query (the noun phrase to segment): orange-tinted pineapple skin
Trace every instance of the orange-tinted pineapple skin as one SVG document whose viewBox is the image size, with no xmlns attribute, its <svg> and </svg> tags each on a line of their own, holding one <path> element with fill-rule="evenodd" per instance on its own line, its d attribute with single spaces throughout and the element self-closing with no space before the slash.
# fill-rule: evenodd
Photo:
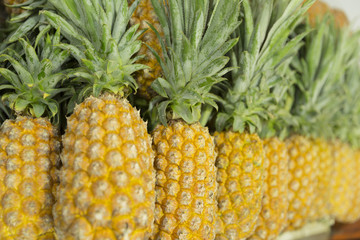
<svg viewBox="0 0 360 240">
<path fill-rule="evenodd" d="M 162 36 L 161 28 L 156 15 L 152 6 L 151 0 L 142 0 L 139 4 L 131 19 L 131 25 L 140 24 L 139 29 L 148 29 L 140 38 L 144 43 L 137 55 L 142 55 L 145 57 L 137 62 L 143 64 L 149 67 L 148 69 L 144 69 L 139 71 L 135 73 L 136 77 L 139 87 L 138 91 L 141 96 L 147 99 L 149 99 L 155 95 L 155 93 L 152 89 L 150 85 L 156 78 L 160 77 L 162 73 L 162 69 L 155 57 L 150 50 L 145 44 L 146 44 L 156 51 L 162 57 L 162 51 L 160 43 L 154 31 L 149 27 L 148 23 L 155 27 L 155 28 Z M 135 0 L 128 0 L 129 3 L 133 3 Z"/>
<path fill-rule="evenodd" d="M 9 14 L 13 15 L 17 15 L 22 13 L 23 11 L 24 13 L 24 9 L 19 8 L 7 7 L 6 6 L 6 10 Z M 10 5 L 12 5 L 24 3 L 24 2 L 28 0 L 4 0 L 4 4 L 12 6 Z"/>
<path fill-rule="evenodd" d="M 155 200 L 153 163 L 154 155 L 151 145 L 151 139 L 148 133 L 146 124 L 140 117 L 139 112 L 132 107 L 126 99 L 119 99 L 112 95 L 108 94 L 98 98 L 90 97 L 75 108 L 74 112 L 68 119 L 67 129 L 63 138 L 63 146 L 62 157 L 63 165 L 60 175 L 60 184 L 57 195 L 57 202 L 54 208 L 55 229 L 58 239 L 71 240 L 92 240 L 125 239 L 129 240 L 148 239 L 151 234 L 153 226 L 154 204 Z"/>
<path fill-rule="evenodd" d="M 295 135 L 285 140 L 289 155 L 289 170 L 290 176 L 288 200 L 289 198 L 288 223 L 289 223 L 288 228 L 290 230 L 297 229 L 303 226 L 306 222 L 310 220 L 313 215 L 312 211 L 313 211 L 312 205 L 316 197 L 316 193 L 318 184 L 319 170 L 320 160 L 318 157 L 319 153 L 319 149 L 317 145 L 314 145 L 312 139 L 303 136 Z"/>
<path fill-rule="evenodd" d="M 159 240 L 186 239 L 197 240 L 214 239 L 215 235 L 216 207 L 216 183 L 215 152 L 213 139 L 207 128 L 203 127 L 198 123 L 192 124 L 187 124 L 181 120 L 171 120 L 167 127 L 161 125 L 156 128 L 153 133 L 154 148 L 156 153 L 155 163 L 156 175 L 156 199 L 155 222 L 155 233 L 152 239 Z"/>
<path fill-rule="evenodd" d="M 310 25 L 314 27 L 316 24 L 317 20 L 321 20 L 324 16 L 326 13 L 330 11 L 330 8 L 325 2 L 318 0 L 310 7 L 307 13 L 308 15 Z"/>
<path fill-rule="evenodd" d="M 54 234 L 54 222 L 52 213 L 52 209 L 55 199 L 52 193 L 53 187 L 56 183 L 55 172 L 60 162 L 60 145 L 56 131 L 49 121 L 43 118 L 18 117 L 14 120 L 8 120 L 3 123 L 0 132 L 0 195 L 1 200 L 0 209 L 0 239 L 33 240 L 45 240 L 55 239 Z"/>
<path fill-rule="evenodd" d="M 288 192 L 289 172 L 288 168 L 289 158 L 285 143 L 277 138 L 269 138 L 264 140 L 264 150 L 265 154 L 264 163 L 265 175 L 264 194 L 262 202 L 262 208 L 254 234 L 248 240 L 275 240 L 278 236 L 287 225 L 288 198 L 287 200 Z"/>
<path fill-rule="evenodd" d="M 234 240 L 245 239 L 253 233 L 261 208 L 261 204 L 263 195 L 264 175 L 264 171 L 263 167 L 264 161 L 263 141 L 255 134 L 241 133 L 230 131 L 218 132 L 214 133 L 215 139 L 215 144 L 218 155 L 216 160 L 218 189 L 218 201 L 219 215 L 222 223 L 218 230 L 216 240 Z"/>
<path fill-rule="evenodd" d="M 331 9 L 331 13 L 333 14 L 335 19 L 335 23 L 337 27 L 342 28 L 349 26 L 349 21 L 346 15 L 342 10 L 334 8 L 335 9 Z"/>
<path fill-rule="evenodd" d="M 353 204 L 356 194 L 356 186 L 360 185 L 357 181 L 357 176 L 359 175 L 359 171 L 357 167 L 357 163 L 354 150 L 348 145 L 339 141 L 335 141 L 332 145 L 333 167 L 331 187 L 331 195 L 330 199 L 331 203 L 331 214 L 335 217 L 337 221 L 342 222 L 352 222 L 353 218 L 347 213 L 351 212 L 354 207 Z"/>
</svg>

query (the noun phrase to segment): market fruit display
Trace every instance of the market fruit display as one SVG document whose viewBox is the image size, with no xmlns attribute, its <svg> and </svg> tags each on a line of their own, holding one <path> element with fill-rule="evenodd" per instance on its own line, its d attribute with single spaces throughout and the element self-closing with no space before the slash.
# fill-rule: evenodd
<svg viewBox="0 0 360 240">
<path fill-rule="evenodd" d="M 4 239 L 54 239 L 54 223 L 52 208 L 55 202 L 54 189 L 59 183 L 56 172 L 60 166 L 60 145 L 57 127 L 48 120 L 57 117 L 59 104 L 55 98 L 63 89 L 59 88 L 59 83 L 63 76 L 59 74 L 61 67 L 67 60 L 69 55 L 66 51 L 55 49 L 53 45 L 59 43 L 60 35 L 58 31 L 53 35 L 47 34 L 47 41 L 41 41 L 38 48 L 34 48 L 24 39 L 20 40 L 22 49 L 26 55 L 22 57 L 9 49 L 7 53 L 2 55 L 2 61 L 8 61 L 12 68 L 0 68 L 0 72 L 7 82 L 1 88 L 10 90 L 2 96 L 2 100 L 8 104 L 12 110 L 18 113 L 16 119 L 5 120 L 0 129 L 1 183 L 0 195 L 1 199 L 0 210 L 1 221 L 0 236 Z M 41 71 L 46 67 L 46 72 Z"/>
<path fill-rule="evenodd" d="M 171 33 L 164 30 L 163 62 L 158 54 L 157 57 L 164 73 L 164 79 L 159 77 L 153 83 L 154 90 L 159 94 L 157 101 L 158 105 L 153 109 L 157 114 L 160 123 L 154 130 L 152 134 L 154 139 L 156 180 L 156 202 L 154 239 L 214 239 L 217 214 L 217 193 L 215 159 L 216 153 L 213 138 L 210 134 L 208 129 L 199 123 L 201 114 L 201 103 L 214 104 L 214 96 L 209 91 L 213 85 L 223 80 L 223 76 L 228 70 L 224 68 L 229 60 L 225 55 L 236 42 L 236 39 L 228 39 L 239 23 L 239 14 L 240 0 L 221 1 L 211 9 L 210 2 L 205 1 L 197 3 L 191 0 L 173 2 L 159 1 L 153 0 L 154 8 L 162 20 L 162 29 L 172 29 Z M 172 48 L 172 52 L 167 53 L 168 48 Z M 188 18 L 182 19 L 183 13 Z M 225 22 L 226 26 L 219 26 Z M 179 13 L 178 8 L 184 11 Z"/>
<path fill-rule="evenodd" d="M 63 165 L 60 174 L 60 183 L 57 193 L 57 200 L 54 207 L 55 230 L 59 239 L 142 239 L 149 238 L 153 229 L 155 190 L 155 182 L 153 166 L 154 155 L 151 145 L 151 138 L 147 131 L 146 123 L 140 118 L 140 114 L 128 101 L 123 95 L 137 86 L 131 75 L 135 70 L 143 69 L 142 65 L 134 64 L 131 57 L 140 49 L 141 45 L 138 39 L 141 32 L 137 32 L 138 24 L 127 30 L 126 27 L 136 5 L 130 8 L 119 5 L 119 2 L 106 2 L 98 1 L 90 3 L 85 1 L 78 3 L 74 0 L 67 0 L 61 1 L 55 0 L 48 3 L 58 10 L 58 14 L 50 11 L 43 12 L 51 25 L 57 26 L 59 22 L 64 29 L 68 26 L 65 37 L 69 40 L 69 44 L 64 44 L 63 48 L 68 49 L 79 62 L 80 67 L 72 70 L 69 74 L 83 77 L 79 98 L 82 100 L 67 120 L 67 126 L 63 139 L 62 161 Z M 85 22 L 94 24 L 103 29 L 102 35 L 96 32 L 96 28 L 87 28 Z M 94 9 L 85 16 L 80 14 L 85 9 Z M 92 74 L 93 69 L 97 69 L 96 74 Z M 73 12 L 67 10 L 68 5 Z M 126 5 L 126 0 L 121 2 Z"/>
<path fill-rule="evenodd" d="M 360 32 L 353 29 L 345 13 L 319 0 L 78 0 L 5 0 L 1 3 L 7 12 L 0 34 L 0 239 L 35 240 L 268 240 L 295 238 L 312 231 L 311 225 L 329 229 L 334 222 L 351 223 L 360 219 L 360 42 Z"/>
<path fill-rule="evenodd" d="M 150 67 L 137 72 L 135 77 L 139 85 L 139 94 L 148 99 L 149 99 L 155 95 L 154 91 L 151 87 L 151 83 L 158 77 L 162 76 L 162 69 L 153 53 L 147 46 L 151 47 L 155 51 L 162 57 L 161 50 L 161 45 L 159 40 L 157 37 L 155 31 L 150 27 L 154 27 L 161 35 L 161 29 L 159 21 L 151 4 L 151 0 L 142 0 L 139 4 L 130 21 L 132 25 L 136 24 L 140 24 L 139 29 L 148 29 L 140 38 L 145 44 L 143 45 L 138 53 L 139 56 L 144 56 L 138 62 Z M 134 0 L 131 0 L 130 3 L 134 3 Z"/>
</svg>

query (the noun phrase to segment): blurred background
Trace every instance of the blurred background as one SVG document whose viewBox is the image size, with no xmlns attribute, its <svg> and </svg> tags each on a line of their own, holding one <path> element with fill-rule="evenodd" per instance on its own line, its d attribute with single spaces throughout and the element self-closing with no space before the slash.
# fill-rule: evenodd
<svg viewBox="0 0 360 240">
<path fill-rule="evenodd" d="M 328 3 L 331 7 L 335 7 L 344 10 L 347 15 L 349 19 L 351 25 L 355 30 L 355 28 L 360 29 L 360 0 L 324 0 L 324 2 Z"/>
</svg>

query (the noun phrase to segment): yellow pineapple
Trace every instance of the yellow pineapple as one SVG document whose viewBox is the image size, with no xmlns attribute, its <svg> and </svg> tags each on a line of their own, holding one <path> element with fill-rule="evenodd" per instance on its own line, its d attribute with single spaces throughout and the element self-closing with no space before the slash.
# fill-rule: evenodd
<svg viewBox="0 0 360 240">
<path fill-rule="evenodd" d="M 300 7 L 302 1 L 295 0 L 290 3 L 285 1 L 254 1 L 244 0 L 241 5 L 244 18 L 243 22 L 235 32 L 236 36 L 241 39 L 231 52 L 233 72 L 227 91 L 222 91 L 223 105 L 216 117 L 217 132 L 214 134 L 216 147 L 218 154 L 216 165 L 218 169 L 217 179 L 218 183 L 218 202 L 220 223 L 217 232 L 216 240 L 228 239 L 233 240 L 249 238 L 254 239 L 275 239 L 286 225 L 287 209 L 287 184 L 286 169 L 287 153 L 284 145 L 275 139 L 266 140 L 266 146 L 268 154 L 275 155 L 284 160 L 278 162 L 274 159 L 267 159 L 267 165 L 276 168 L 282 168 L 276 173 L 281 175 L 272 176 L 270 170 L 265 165 L 264 141 L 258 136 L 270 137 L 275 135 L 274 125 L 280 124 L 280 115 L 287 111 L 282 104 L 286 97 L 283 93 L 289 86 L 288 79 L 284 73 L 289 70 L 289 60 L 301 46 L 301 37 L 294 39 L 289 46 L 286 40 L 299 19 L 309 6 L 309 1 L 304 7 Z M 274 177 L 284 179 L 282 183 L 273 182 Z M 278 209 L 270 209 L 271 203 L 278 203 Z M 264 181 L 266 175 L 270 177 L 265 180 L 268 187 L 264 193 Z M 271 84 L 269 79 L 278 79 L 277 84 Z M 257 35 L 257 41 L 253 42 L 249 39 Z M 251 27 L 254 22 L 259 23 L 259 27 Z M 277 26 L 288 26 L 280 30 Z M 279 93 L 276 97 L 271 92 Z M 277 7 L 282 9 L 285 11 L 278 11 Z M 261 213 L 262 203 L 264 208 Z"/>
<path fill-rule="evenodd" d="M 141 43 L 138 39 L 141 33 L 137 31 L 138 24 L 126 29 L 129 23 L 123 19 L 130 19 L 135 6 L 127 7 L 127 0 L 109 1 L 96 0 L 91 2 L 84 0 L 49 0 L 48 5 L 57 11 L 42 11 L 51 26 L 61 29 L 69 44 L 62 44 L 62 48 L 69 50 L 78 61 L 80 68 L 65 69 L 69 76 L 74 77 L 81 82 L 81 91 L 77 96 L 82 101 L 67 120 L 67 128 L 63 137 L 62 168 L 59 175 L 60 183 L 57 192 L 57 201 L 54 207 L 55 230 L 58 239 L 90 239 L 97 240 L 120 239 L 148 239 L 153 232 L 155 193 L 155 178 L 153 166 L 154 154 L 151 144 L 151 138 L 147 131 L 147 124 L 142 120 L 138 111 L 124 97 L 136 88 L 136 82 L 131 75 L 139 69 L 144 69 L 143 65 L 133 64 L 133 57 L 141 47 Z M 91 23 L 99 28 L 88 27 L 87 23 Z M 78 13 L 87 11 L 87 16 Z"/>
<path fill-rule="evenodd" d="M 51 240 L 55 239 L 54 232 L 54 223 L 52 209 L 55 202 L 53 190 L 58 183 L 56 172 L 60 164 L 60 144 L 56 126 L 52 125 L 50 121 L 58 114 L 58 103 L 53 97 L 64 89 L 58 89 L 59 81 L 66 76 L 59 74 L 59 70 L 70 54 L 65 51 L 53 48 L 53 44 L 58 44 L 59 32 L 55 35 L 46 35 L 46 41 L 40 41 L 36 50 L 29 43 L 21 38 L 19 48 L 22 46 L 25 53 L 24 58 L 11 52 L 2 55 L 3 59 L 11 63 L 5 68 L 1 68 L 0 73 L 9 82 L 3 82 L 1 87 L 6 90 L 1 99 L 19 115 L 13 120 L 5 120 L 0 129 L 0 180 L 1 184 L 0 191 L 1 202 L 0 207 L 0 235 L 2 239 Z M 47 72 L 42 71 L 46 66 Z M 15 72 L 8 70 L 13 68 Z"/>
<path fill-rule="evenodd" d="M 211 86 L 223 79 L 223 75 L 228 71 L 225 67 L 230 58 L 223 56 L 235 45 L 236 39 L 228 39 L 238 24 L 239 8 L 240 0 L 218 1 L 212 10 L 209 1 L 196 2 L 191 0 L 178 1 L 176 5 L 168 1 L 152 1 L 156 13 L 164 19 L 162 27 L 171 31 L 164 31 L 163 40 L 166 44 L 162 50 L 165 56 L 163 61 L 157 56 L 164 68 L 164 78 L 158 78 L 153 82 L 152 86 L 159 96 L 153 100 L 155 107 L 153 111 L 157 113 L 158 120 L 161 124 L 153 132 L 155 154 L 156 188 L 155 231 L 152 239 L 157 240 L 186 239 L 199 240 L 207 239 L 211 240 L 215 238 L 215 227 L 217 219 L 217 211 L 216 194 L 217 190 L 215 160 L 216 154 L 213 138 L 206 127 L 200 125 L 201 108 L 203 103 L 214 106 L 215 95 L 209 93 Z M 180 14 L 177 10 L 178 6 L 184 11 Z M 182 14 L 188 17 L 183 20 Z"/>
<path fill-rule="evenodd" d="M 331 213 L 335 216 L 338 221 L 343 222 L 351 222 L 353 219 L 349 217 L 348 213 L 352 211 L 356 192 L 354 187 L 359 183 L 356 182 L 358 173 L 355 169 L 357 169 L 356 159 L 352 148 L 348 144 L 337 141 L 332 144 L 333 167 L 334 171 L 332 172 L 331 193 Z"/>
<path fill-rule="evenodd" d="M 145 43 L 137 54 L 145 56 L 137 62 L 148 66 L 149 68 L 141 70 L 136 73 L 136 79 L 139 85 L 139 94 L 147 99 L 149 99 L 154 96 L 154 92 L 151 88 L 151 83 L 157 78 L 162 75 L 162 71 L 161 67 L 153 54 L 149 48 L 145 44 L 149 46 L 155 51 L 162 57 L 161 50 L 161 46 L 157 37 L 154 31 L 150 28 L 148 24 L 151 24 L 162 36 L 160 25 L 156 15 L 152 6 L 151 0 L 142 0 L 139 4 L 131 19 L 130 23 L 133 25 L 136 24 L 140 24 L 140 29 L 146 29 L 148 30 L 139 38 Z M 134 0 L 129 0 L 130 4 L 134 2 Z"/>
<path fill-rule="evenodd" d="M 292 62 L 293 69 L 297 72 L 295 76 L 294 100 L 292 110 L 295 121 L 291 128 L 292 137 L 287 140 L 290 162 L 289 167 L 291 178 L 289 185 L 289 230 L 294 230 L 303 227 L 306 223 L 318 221 L 322 227 L 327 228 L 331 225 L 333 216 L 330 210 L 331 202 L 331 185 L 334 175 L 330 141 L 333 137 L 337 126 L 334 126 L 337 111 L 341 108 L 343 101 L 337 91 L 342 88 L 346 69 L 352 61 L 348 57 L 353 50 L 347 47 L 349 43 L 346 33 L 337 29 L 329 14 L 328 18 L 318 19 L 312 27 L 310 22 L 305 24 L 298 34 L 308 30 L 313 29 L 305 38 L 304 45 Z"/>
<path fill-rule="evenodd" d="M 335 123 L 333 127 L 335 130 L 336 141 L 333 141 L 332 145 L 333 167 L 331 179 L 331 193 L 330 197 L 331 207 L 331 212 L 337 221 L 347 223 L 354 222 L 360 218 L 359 199 L 359 171 L 360 157 L 359 153 L 360 139 L 360 132 L 357 130 L 360 126 L 359 116 L 360 110 L 360 94 L 359 96 L 360 83 L 359 79 L 360 75 L 359 66 L 360 56 L 359 31 L 352 32 L 347 28 L 339 29 L 339 33 L 345 39 L 344 44 L 348 49 L 346 57 L 347 60 L 346 71 L 339 80 L 338 96 L 343 96 L 344 101 L 340 109 L 336 111 Z"/>
<path fill-rule="evenodd" d="M 219 213 L 224 224 L 224 228 L 223 232 L 218 234 L 216 239 L 243 239 L 251 234 L 256 223 L 257 217 L 253 217 L 259 215 L 263 193 L 263 184 L 264 180 L 263 165 L 264 160 L 263 143 L 261 139 L 255 134 L 240 133 L 231 131 L 215 133 L 215 144 L 218 154 L 216 161 L 218 189 L 218 201 Z"/>
<path fill-rule="evenodd" d="M 155 223 L 157 227 L 156 232 L 155 239 L 177 239 L 183 236 L 187 239 L 214 239 L 214 224 L 217 207 L 215 203 L 216 191 L 216 170 L 214 165 L 215 155 L 213 139 L 210 135 L 207 128 L 203 127 L 198 123 L 192 124 L 188 124 L 180 120 L 174 120 L 166 127 L 160 125 L 153 131 L 154 145 L 156 152 L 155 168 L 157 172 L 156 179 L 156 208 L 155 212 L 156 216 Z"/>
<path fill-rule="evenodd" d="M 264 140 L 264 150 L 265 154 L 264 163 L 265 178 L 264 191 L 264 196 L 262 200 L 262 207 L 255 232 L 249 239 L 250 240 L 266 239 L 269 240 L 276 239 L 278 236 L 287 225 L 288 209 L 288 199 L 283 196 L 288 196 L 289 168 L 288 170 L 289 158 L 285 143 L 274 137 Z"/>
<path fill-rule="evenodd" d="M 144 239 L 150 236 L 154 209 L 154 185 L 152 165 L 153 161 L 153 153 L 151 149 L 150 138 L 147 132 L 146 124 L 140 117 L 139 113 L 124 99 L 119 99 L 111 95 L 104 95 L 98 98 L 90 97 L 76 107 L 73 114 L 68 118 L 68 124 L 66 132 L 63 138 L 63 150 L 62 154 L 63 166 L 60 175 L 61 182 L 58 194 L 57 202 L 54 209 L 55 225 L 59 239 L 85 238 L 96 239 Z"/>
<path fill-rule="evenodd" d="M 318 168 L 319 172 L 317 185 L 317 189 L 315 192 L 315 198 L 313 203 L 311 206 L 310 218 L 313 220 L 326 219 L 330 218 L 330 193 L 331 187 L 330 180 L 332 177 L 333 161 L 331 150 L 330 143 L 321 138 L 311 139 L 313 146 L 317 146 L 318 150 L 318 154 L 317 158 L 319 162 Z"/>
<path fill-rule="evenodd" d="M 354 158 L 356 162 L 355 168 L 357 171 L 356 177 L 355 177 L 352 182 L 355 184 L 352 187 L 354 194 L 355 194 L 353 198 L 352 199 L 352 206 L 351 210 L 350 208 L 346 217 L 346 222 L 348 222 L 352 223 L 359 220 L 360 218 L 360 176 L 359 172 L 360 166 L 360 151 L 358 148 L 354 154 L 355 155 Z"/>
<path fill-rule="evenodd" d="M 320 160 L 317 156 L 320 154 L 318 146 L 313 144 L 313 141 L 309 138 L 298 135 L 295 135 L 286 140 L 289 156 L 289 169 L 290 175 L 289 188 L 289 192 L 288 196 L 289 200 L 289 206 L 288 215 L 289 229 L 296 229 L 301 227 L 312 217 L 311 211 L 313 210 L 312 205 L 315 201 L 318 181 Z"/>
</svg>

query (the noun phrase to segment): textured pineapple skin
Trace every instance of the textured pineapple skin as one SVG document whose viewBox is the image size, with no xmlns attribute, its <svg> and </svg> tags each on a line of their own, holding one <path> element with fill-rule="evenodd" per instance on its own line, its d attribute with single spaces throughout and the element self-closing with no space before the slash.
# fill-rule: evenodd
<svg viewBox="0 0 360 240">
<path fill-rule="evenodd" d="M 330 219 L 330 195 L 331 189 L 332 167 L 332 162 L 331 145 L 327 141 L 320 138 L 315 139 L 311 139 L 313 145 L 318 147 L 319 152 L 317 157 L 319 160 L 319 171 L 318 180 L 316 188 L 314 201 L 310 208 L 312 208 L 310 217 L 312 221 L 323 219 Z"/>
<path fill-rule="evenodd" d="M 264 195 L 262 201 L 262 208 L 254 234 L 248 239 L 251 240 L 275 240 L 285 227 L 286 227 L 287 223 L 288 199 L 287 200 L 288 192 L 289 172 L 288 168 L 289 158 L 285 143 L 276 138 L 264 139 L 264 147 L 265 157 L 264 162 L 265 176 Z"/>
<path fill-rule="evenodd" d="M 314 216 L 312 204 L 313 204 L 316 197 L 316 192 L 318 184 L 319 171 L 320 159 L 318 158 L 319 152 L 318 146 L 313 144 L 313 141 L 309 138 L 303 136 L 295 135 L 285 140 L 289 155 L 289 170 L 290 176 L 288 200 L 289 198 L 288 221 L 288 230 L 293 230 L 301 227 Z"/>
<path fill-rule="evenodd" d="M 160 43 L 154 31 L 149 27 L 148 22 L 162 35 L 161 28 L 159 22 L 152 6 L 151 0 L 142 0 L 139 4 L 130 21 L 130 25 L 140 24 L 139 29 L 147 29 L 147 31 L 142 35 L 140 39 L 149 46 L 162 56 L 162 51 Z M 137 55 L 141 55 L 145 56 L 136 63 L 144 64 L 150 68 L 138 71 L 135 75 L 139 86 L 138 92 L 139 91 L 140 96 L 150 100 L 155 94 L 151 87 L 151 83 L 162 74 L 162 69 L 155 57 L 147 46 L 144 43 Z M 129 4 L 133 4 L 134 0 L 128 0 Z"/>
<path fill-rule="evenodd" d="M 63 139 L 63 150 L 61 155 L 63 164 L 60 174 L 60 183 L 57 194 L 57 201 L 54 207 L 55 228 L 58 239 L 75 240 L 111 240 L 115 239 L 138 240 L 147 240 L 150 236 L 153 226 L 154 205 L 155 199 L 154 183 L 155 179 L 153 167 L 154 152 L 151 147 L 151 139 L 147 131 L 146 123 L 140 118 L 139 112 L 134 109 L 126 99 L 119 99 L 109 94 L 98 98 L 90 97 L 76 107 L 74 112 L 68 119 L 68 126 Z"/>
<path fill-rule="evenodd" d="M 0 204 L 0 239 L 31 240 L 46 240 L 55 239 L 54 234 L 54 222 L 52 212 L 52 208 L 55 201 L 52 191 L 56 181 L 55 173 L 60 161 L 60 147 L 59 138 L 55 129 L 48 120 L 41 118 L 18 117 L 14 120 L 6 120 L 3 124 L 0 131 L 0 195 L 1 199 Z"/>
<path fill-rule="evenodd" d="M 353 219 L 348 213 L 352 211 L 353 207 L 353 203 L 356 195 L 356 186 L 360 185 L 357 181 L 357 177 L 359 174 L 357 166 L 357 162 L 355 157 L 355 153 L 351 147 L 347 144 L 337 141 L 332 144 L 332 150 L 333 162 L 332 164 L 334 168 L 332 175 L 331 190 L 331 195 L 330 199 L 331 203 L 331 214 L 335 217 L 337 221 L 342 222 L 352 222 Z"/>
<path fill-rule="evenodd" d="M 166 126 L 157 126 L 153 133 L 153 144 L 156 154 L 155 160 L 156 180 L 155 233 L 152 239 L 159 240 L 170 240 L 174 239 L 183 240 L 212 240 L 215 238 L 216 204 L 216 177 L 215 158 L 216 156 L 213 139 L 207 128 L 203 127 L 198 123 L 189 125 L 181 120 L 173 120 Z"/>
<path fill-rule="evenodd" d="M 244 239 L 250 236 L 254 231 L 258 217 L 260 213 L 263 194 L 264 177 L 265 177 L 263 168 L 264 158 L 263 141 L 255 134 L 239 133 L 228 131 L 226 132 L 217 132 L 214 134 L 215 138 L 215 144 L 218 154 L 216 162 L 217 171 L 218 193 L 217 197 L 220 219 L 221 219 L 220 228 L 217 232 L 216 239 L 221 240 L 225 239 L 234 240 Z"/>
<path fill-rule="evenodd" d="M 6 11 L 11 15 L 18 15 L 22 13 L 23 11 L 24 13 L 24 9 L 18 8 L 16 8 L 6 7 Z M 28 0 L 3 0 L 4 2 L 4 4 L 12 6 L 10 5 L 12 5 L 24 3 L 24 2 Z"/>
<path fill-rule="evenodd" d="M 359 220 L 360 218 L 360 150 L 356 150 L 355 155 L 356 167 L 357 171 L 355 181 L 354 180 L 355 185 L 353 186 L 354 190 L 354 196 L 352 204 L 352 208 L 348 211 L 347 218 L 347 222 L 349 222 L 351 223 Z"/>
</svg>

